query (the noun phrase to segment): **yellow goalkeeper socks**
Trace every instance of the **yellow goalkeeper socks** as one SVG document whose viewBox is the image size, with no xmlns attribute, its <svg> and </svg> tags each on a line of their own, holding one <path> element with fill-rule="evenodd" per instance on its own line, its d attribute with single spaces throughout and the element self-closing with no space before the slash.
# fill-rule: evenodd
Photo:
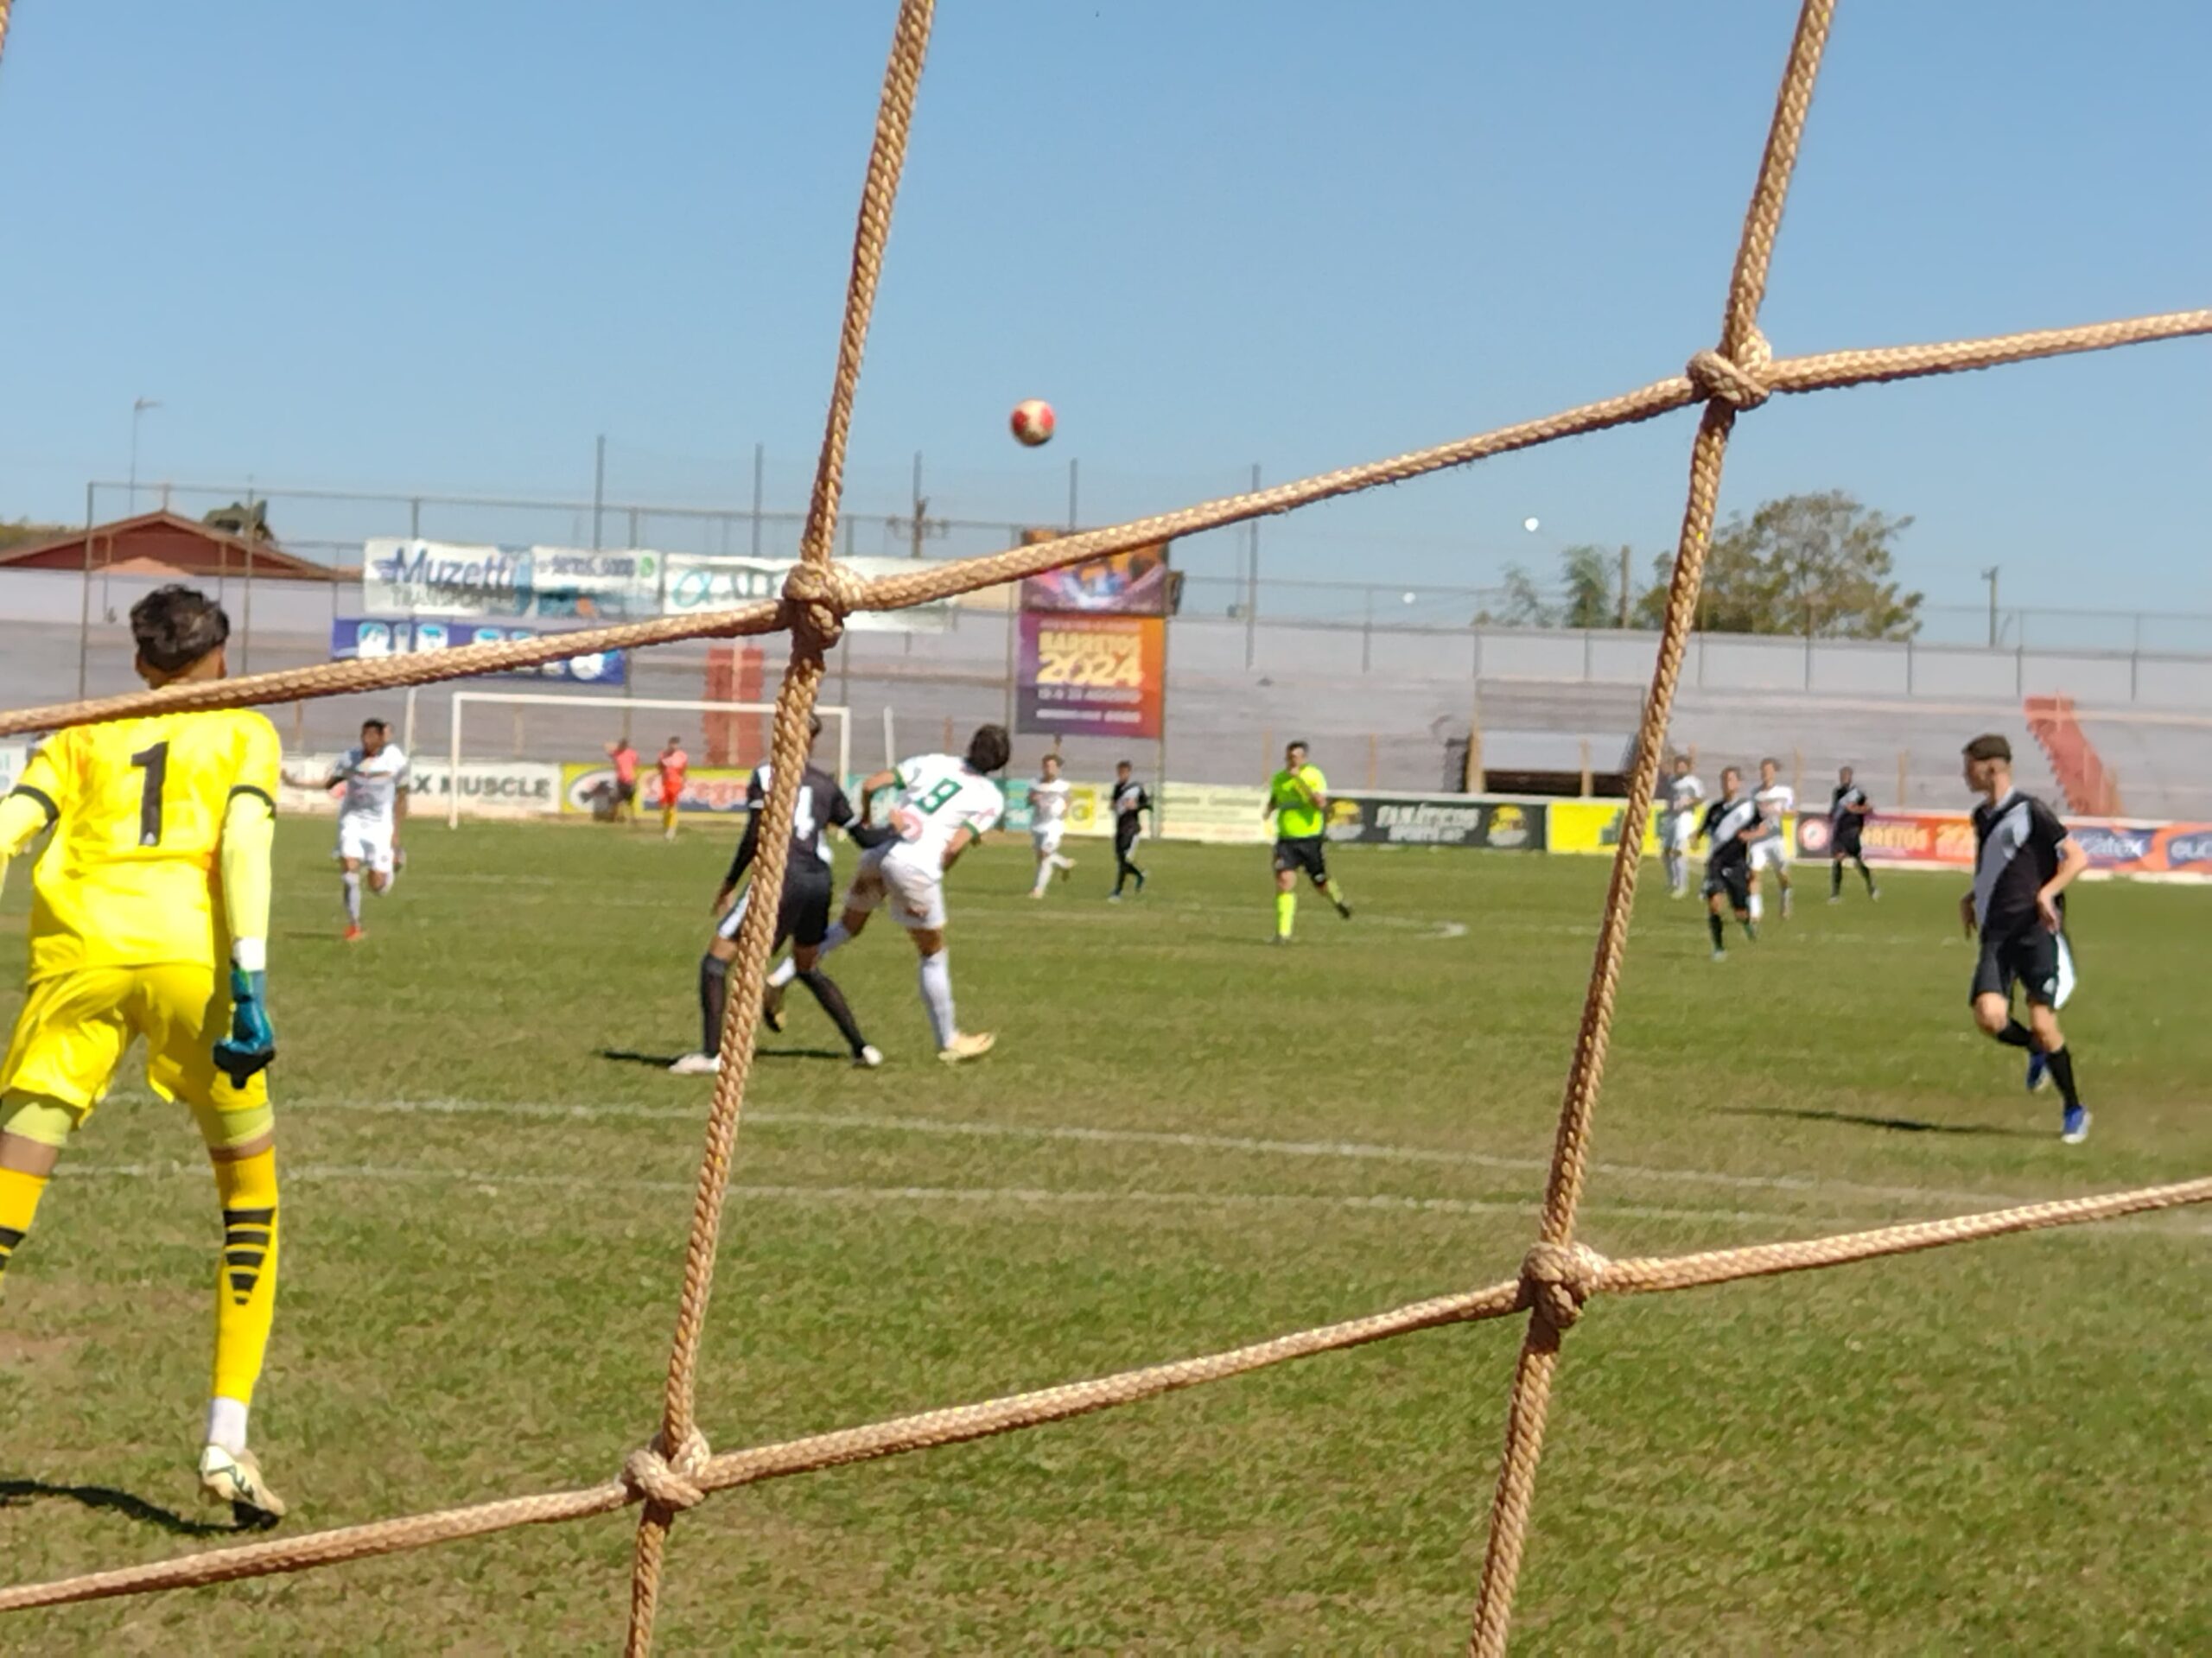
<svg viewBox="0 0 2212 1658">
<path fill-rule="evenodd" d="M 4 1274 L 15 1250 L 21 1245 L 32 1223 L 38 1204 L 48 1183 L 48 1178 L 13 1169 L 0 1168 L 0 1283 L 4 1283 Z"/>
<path fill-rule="evenodd" d="M 273 1148 L 265 1148 L 250 1157 L 213 1164 L 223 1208 L 225 1238 L 217 1288 L 217 1329 L 212 1391 L 215 1396 L 249 1404 L 261 1369 L 272 1322 L 278 1260 L 278 1191 Z"/>
<path fill-rule="evenodd" d="M 1279 937 L 1287 938 L 1292 936 L 1297 904 L 1296 892 L 1278 893 L 1275 902 L 1276 912 L 1276 933 Z"/>
</svg>

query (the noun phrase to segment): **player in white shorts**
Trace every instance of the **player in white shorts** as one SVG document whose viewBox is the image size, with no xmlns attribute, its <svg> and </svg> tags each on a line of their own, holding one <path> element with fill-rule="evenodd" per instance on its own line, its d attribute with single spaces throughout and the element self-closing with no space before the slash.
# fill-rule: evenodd
<svg viewBox="0 0 2212 1658">
<path fill-rule="evenodd" d="M 1031 834 L 1036 861 L 1036 874 L 1030 897 L 1040 900 L 1055 870 L 1065 880 L 1075 867 L 1074 861 L 1058 854 L 1065 830 L 1071 785 L 1060 776 L 1060 760 L 1058 753 L 1048 753 L 1042 759 L 1040 778 L 1030 785 Z"/>
<path fill-rule="evenodd" d="M 1681 898 L 1688 893 L 1687 867 L 1688 849 L 1700 828 L 1700 808 L 1704 799 L 1701 782 L 1694 773 L 1688 756 L 1678 754 L 1674 757 L 1671 777 L 1664 781 L 1662 819 L 1659 829 L 1662 859 L 1671 898 Z"/>
<path fill-rule="evenodd" d="M 388 723 L 375 718 L 363 722 L 360 743 L 342 756 L 321 786 L 327 790 L 344 789 L 339 812 L 336 855 L 340 862 L 343 902 L 347 922 L 343 938 L 353 943 L 365 937 L 361 923 L 361 886 L 365 869 L 370 892 L 380 895 L 391 888 L 401 858 L 399 829 L 404 821 L 410 780 L 410 761 L 399 746 L 390 741 Z M 296 786 L 311 786 L 286 777 Z"/>
<path fill-rule="evenodd" d="M 943 1062 L 957 1063 L 987 1054 L 995 1039 L 988 1033 L 964 1034 L 957 1026 L 944 933 L 948 919 L 943 893 L 944 873 L 1004 815 L 1004 796 L 988 774 L 1003 769 L 1010 756 L 1010 743 L 1003 727 L 985 724 L 974 733 L 964 759 L 940 753 L 921 756 L 868 778 L 862 785 L 861 812 L 862 825 L 869 823 L 874 796 L 881 789 L 896 787 L 890 818 L 895 837 L 865 852 L 846 899 L 843 915 L 823 940 L 817 961 L 859 934 L 874 912 L 885 905 L 913 939 L 919 956 L 919 988 Z"/>
<path fill-rule="evenodd" d="M 1786 920 L 1792 912 L 1785 816 L 1795 809 L 1794 789 L 1778 781 L 1778 763 L 1770 757 L 1759 762 L 1760 783 L 1752 797 L 1767 833 L 1750 845 L 1750 913 L 1755 922 L 1763 915 L 1763 904 L 1759 888 L 1761 871 L 1770 868 L 1775 872 L 1780 892 L 1780 913 Z"/>
</svg>

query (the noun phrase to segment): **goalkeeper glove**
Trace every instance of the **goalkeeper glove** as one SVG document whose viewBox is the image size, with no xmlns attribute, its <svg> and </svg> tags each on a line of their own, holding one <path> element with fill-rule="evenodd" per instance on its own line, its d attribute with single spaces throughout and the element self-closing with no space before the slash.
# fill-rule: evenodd
<svg viewBox="0 0 2212 1658">
<path fill-rule="evenodd" d="M 216 1065 L 229 1077 L 233 1088 L 243 1088 L 252 1077 L 268 1066 L 276 1056 L 275 1034 L 265 1007 L 265 973 L 232 967 L 230 977 L 232 1007 L 229 1034 L 213 1044 L 213 1054 Z"/>
</svg>

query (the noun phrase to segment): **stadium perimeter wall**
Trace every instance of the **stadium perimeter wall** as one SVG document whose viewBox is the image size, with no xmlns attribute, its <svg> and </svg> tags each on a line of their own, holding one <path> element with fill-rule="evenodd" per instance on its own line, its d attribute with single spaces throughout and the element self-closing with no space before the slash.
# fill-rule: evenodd
<svg viewBox="0 0 2212 1658">
<path fill-rule="evenodd" d="M 1362 791 L 1332 797 L 1328 835 L 1332 842 L 1394 848 L 1611 855 L 1626 810 L 1624 800 Z M 582 823 L 604 816 L 613 772 L 604 761 L 465 761 L 457 772 L 442 760 L 417 760 L 414 765 L 411 812 L 429 824 L 442 824 L 456 786 L 463 817 Z M 2069 816 L 2069 827 L 2091 859 L 2090 875 L 2179 880 L 2212 880 L 2212 823 Z M 1273 832 L 1260 813 L 1267 795 L 1259 788 L 1170 782 L 1161 792 L 1160 830 L 1166 839 L 1217 844 L 1263 846 Z M 1878 868 L 1970 869 L 1974 850 L 1970 816 L 1956 810 L 1878 813 L 1864 828 L 1864 856 Z M 732 818 L 743 811 L 750 771 L 741 767 L 694 767 L 678 809 L 687 820 Z M 1109 783 L 1071 780 L 1065 823 L 1071 835 L 1103 838 L 1111 834 Z M 1783 830 L 1793 860 L 1817 863 L 1829 859 L 1828 820 L 1815 812 L 1787 816 Z M 336 809 L 331 794 L 287 783 L 280 806 L 286 815 L 330 815 Z M 1009 779 L 1005 832 L 1021 835 L 1030 825 L 1027 779 Z M 335 752 L 301 757 L 287 764 L 296 778 L 324 777 L 337 757 Z M 653 818 L 661 804 L 658 776 L 649 765 L 640 774 L 640 818 Z M 22 746 L 0 745 L 0 790 L 21 765 Z M 1646 831 L 1646 856 L 1660 852 L 1656 813 Z"/>
<path fill-rule="evenodd" d="M 1071 775 L 1103 776 L 1124 756 L 1150 779 L 1234 785 L 1263 780 L 1291 736 L 1306 739 L 1338 789 L 1430 790 L 1456 786 L 1455 746 L 1479 724 L 1488 766 L 1510 769 L 1618 769 L 1637 718 L 1656 637 L 1646 633 L 1234 619 L 1185 613 L 1170 628 L 1165 743 L 1070 738 L 1064 754 Z M 2056 797 L 2056 785 L 2029 734 L 2021 704 L 2026 695 L 2069 695 L 2092 740 L 2117 753 L 2124 810 L 2157 821 L 2212 816 L 2212 657 L 1706 635 L 1691 639 L 1670 740 L 1697 753 L 1701 772 L 1772 753 L 1808 791 L 1850 762 L 1884 808 L 1929 809 L 1959 804 L 1958 744 L 1979 729 L 2001 730 L 2013 740 L 2024 787 Z M 960 743 L 976 723 L 1011 721 L 1011 616 L 982 607 L 954 610 L 940 633 L 849 633 L 830 662 L 824 696 L 852 709 L 855 765 L 878 763 L 888 711 L 893 746 L 909 753 Z M 130 605 L 156 583 L 143 575 L 0 571 L 0 704 L 33 706 L 86 690 L 94 696 L 136 689 L 125 620 Z M 334 624 L 360 615 L 359 590 L 345 585 L 258 581 L 216 584 L 234 620 L 233 669 L 266 670 L 328 660 Z M 575 692 L 578 707 L 485 721 L 470 733 L 471 759 L 556 763 L 595 753 L 627 722 L 641 748 L 658 746 L 660 715 L 622 716 L 616 692 L 518 677 L 493 682 L 518 690 Z M 430 686 L 414 696 L 344 696 L 270 710 L 292 752 L 340 749 L 369 715 L 400 721 L 412 706 L 416 751 L 442 746 L 453 686 Z M 631 664 L 626 692 L 638 699 L 705 696 L 707 647 L 695 644 L 641 653 Z M 1027 771 L 1047 739 L 1017 736 L 1015 769 Z M 770 649 L 762 697 L 773 697 L 780 660 Z"/>
</svg>

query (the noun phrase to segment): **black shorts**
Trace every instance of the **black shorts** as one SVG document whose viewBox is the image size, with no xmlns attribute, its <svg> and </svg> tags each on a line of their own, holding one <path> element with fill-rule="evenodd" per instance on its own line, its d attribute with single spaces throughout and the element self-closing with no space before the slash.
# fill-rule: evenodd
<svg viewBox="0 0 2212 1658">
<path fill-rule="evenodd" d="M 2030 1005 L 2056 1008 L 2071 989 L 2075 975 L 2069 947 L 2063 933 L 2056 934 L 2037 924 L 2008 937 L 1994 937 L 1984 933 L 1970 990 L 1970 1001 L 1986 994 L 2001 994 L 2009 1001 L 2017 981 Z"/>
<path fill-rule="evenodd" d="M 833 895 L 830 879 L 826 873 L 795 872 L 787 875 L 779 899 L 774 947 L 779 947 L 787 940 L 810 949 L 823 943 L 830 924 Z M 753 893 L 749 886 L 717 928 L 720 937 L 734 942 Z"/>
<path fill-rule="evenodd" d="M 1736 912 L 1748 911 L 1750 901 L 1750 867 L 1747 861 L 1739 861 L 1723 865 L 1708 864 L 1702 890 L 1707 899 L 1716 894 L 1726 894 Z"/>
<path fill-rule="evenodd" d="M 1847 825 L 1839 827 L 1834 831 L 1831 846 L 1831 859 L 1839 861 L 1846 858 L 1859 859 L 1862 856 L 1861 825 L 1854 819 Z"/>
<path fill-rule="evenodd" d="M 1326 881 L 1327 876 L 1325 854 L 1325 839 L 1321 835 L 1308 837 L 1284 838 L 1277 840 L 1274 852 L 1274 868 L 1279 873 L 1303 870 L 1317 886 Z"/>
<path fill-rule="evenodd" d="M 1142 824 L 1139 815 L 1117 816 L 1116 828 L 1116 843 L 1117 856 L 1125 861 L 1141 836 Z"/>
</svg>

